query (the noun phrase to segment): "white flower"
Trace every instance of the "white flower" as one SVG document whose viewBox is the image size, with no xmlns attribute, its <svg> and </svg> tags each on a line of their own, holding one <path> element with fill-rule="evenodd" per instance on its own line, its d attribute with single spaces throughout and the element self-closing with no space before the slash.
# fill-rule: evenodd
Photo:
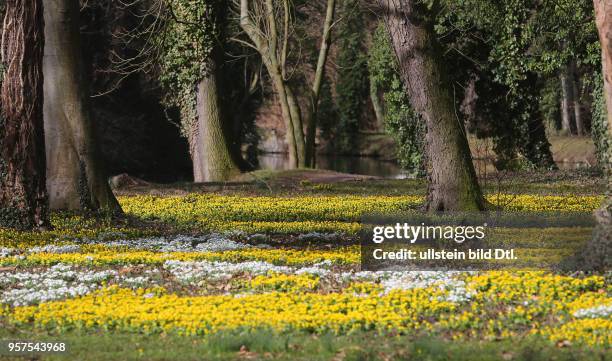
<svg viewBox="0 0 612 361">
<path fill-rule="evenodd" d="M 577 318 L 606 318 L 612 315 L 612 304 L 607 305 L 602 305 L 584 309 L 580 309 L 574 312 L 573 316 Z"/>
</svg>

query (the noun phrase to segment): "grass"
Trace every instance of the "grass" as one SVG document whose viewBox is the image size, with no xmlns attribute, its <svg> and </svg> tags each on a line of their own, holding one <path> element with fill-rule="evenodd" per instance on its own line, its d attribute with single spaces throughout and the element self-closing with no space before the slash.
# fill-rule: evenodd
<svg viewBox="0 0 612 361">
<path fill-rule="evenodd" d="M 425 195 L 427 187 L 425 179 L 383 179 L 355 176 L 328 171 L 303 169 L 299 170 L 276 171 L 262 170 L 240 175 L 235 181 L 211 183 L 183 183 L 161 184 L 150 183 L 114 190 L 119 195 L 153 194 L 158 195 L 183 195 L 189 193 L 212 192 L 227 195 L 271 195 L 278 196 L 311 195 Z M 514 172 L 491 174 L 480 179 L 480 183 L 486 193 L 521 193 L 563 195 L 587 195 L 600 194 L 604 186 L 600 172 L 593 170 L 577 170 L 573 171 L 525 172 Z"/>
<path fill-rule="evenodd" d="M 609 350 L 593 348 L 580 348 L 565 344 L 556 346 L 534 337 L 519 340 L 496 341 L 449 341 L 432 338 L 411 338 L 362 332 L 343 336 L 336 336 L 332 334 L 315 335 L 300 333 L 286 333 L 280 334 L 265 330 L 224 332 L 204 337 L 189 337 L 170 334 L 146 335 L 135 333 L 121 333 L 70 331 L 58 335 L 34 330 L 19 330 L 3 327 L 0 331 L 0 338 L 42 341 L 62 341 L 68 344 L 68 352 L 64 354 L 29 356 L 33 360 L 86 360 L 91 361 L 114 360 L 292 360 L 399 360 L 422 361 L 486 361 L 501 360 L 536 361 L 605 360 L 611 356 Z M 19 357 L 8 358 L 4 356 L 6 360 L 24 360 Z"/>
</svg>

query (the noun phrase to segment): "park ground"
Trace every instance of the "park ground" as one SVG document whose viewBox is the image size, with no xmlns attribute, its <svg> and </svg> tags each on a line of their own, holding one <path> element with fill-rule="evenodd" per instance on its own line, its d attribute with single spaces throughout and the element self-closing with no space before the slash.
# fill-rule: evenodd
<svg viewBox="0 0 612 361">
<path fill-rule="evenodd" d="M 59 212 L 52 215 L 53 231 L 21 232 L 0 228 L 0 339 L 67 341 L 68 354 L 29 355 L 27 359 L 148 360 L 268 360 L 602 360 L 611 359 L 612 329 L 612 301 L 609 274 L 557 273 L 542 271 L 432 272 L 360 272 L 357 236 L 361 216 L 369 212 L 419 211 L 427 185 L 421 180 L 391 180 L 349 175 L 326 171 L 257 172 L 223 184 L 154 184 L 126 177 L 114 189 L 125 212 L 125 217 L 101 216 L 93 217 Z M 597 171 L 493 174 L 481 180 L 490 203 L 504 210 L 527 212 L 591 212 L 601 204 L 604 185 Z M 567 230 L 548 240 L 559 243 L 559 250 L 576 239 L 577 230 Z M 525 241 L 544 241 L 541 231 L 533 230 Z M 536 257 L 549 258 L 535 250 Z"/>
</svg>

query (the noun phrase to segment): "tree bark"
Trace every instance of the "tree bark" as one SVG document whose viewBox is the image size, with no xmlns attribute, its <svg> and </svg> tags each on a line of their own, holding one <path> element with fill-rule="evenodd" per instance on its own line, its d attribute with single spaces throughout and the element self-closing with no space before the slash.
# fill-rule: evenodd
<svg viewBox="0 0 612 361">
<path fill-rule="evenodd" d="M 325 63 L 328 55 L 330 37 L 335 5 L 335 0 L 327 0 L 327 6 L 326 15 L 315 77 L 311 88 L 309 113 L 306 119 L 306 136 L 304 132 L 303 118 L 297 97 L 287 80 L 286 66 L 290 33 L 290 19 L 289 0 L 282 0 L 282 16 L 272 0 L 258 1 L 251 3 L 247 0 L 240 0 L 240 25 L 261 57 L 263 63 L 271 79 L 281 110 L 282 117 L 285 123 L 289 157 L 289 168 L 302 168 L 308 166 L 314 166 L 314 152 L 319 94 L 323 76 Z M 251 6 L 259 8 L 257 18 L 256 22 L 251 15 Z M 281 35 L 277 28 L 277 21 L 282 24 L 283 30 Z M 279 41 L 282 43 L 279 49 Z"/>
<path fill-rule="evenodd" d="M 594 0 L 595 11 L 596 15 L 596 20 L 602 51 L 602 66 L 604 78 L 604 85 L 608 123 L 608 128 L 609 134 L 612 134 L 612 0 Z"/>
<path fill-rule="evenodd" d="M 209 61 L 210 73 L 198 83 L 196 103 L 197 109 L 197 119 L 194 126 L 190 131 L 190 143 L 193 166 L 194 182 L 212 182 L 227 181 L 231 176 L 241 173 L 232 156 L 230 144 L 227 140 L 227 119 L 223 111 L 219 97 L 217 79 L 219 70 L 213 58 Z"/>
<path fill-rule="evenodd" d="M 263 63 L 267 70 L 280 105 L 282 117 L 285 123 L 286 133 L 286 140 L 288 145 L 289 167 L 294 169 L 305 165 L 305 142 L 303 134 L 301 115 L 298 102 L 285 79 L 285 64 L 287 53 L 287 46 L 286 42 L 282 45 L 282 50 L 278 52 L 278 42 L 279 36 L 276 25 L 276 14 L 271 0 L 265 0 L 265 21 L 267 25 L 265 31 L 259 29 L 251 17 L 248 0 L 240 0 L 240 25 L 252 42 L 254 47 L 260 55 Z M 284 37 L 286 41 L 289 32 L 288 25 L 289 17 L 287 0 L 284 0 Z M 265 32 L 267 36 L 261 35 Z"/>
<path fill-rule="evenodd" d="M 586 253 L 588 257 L 590 268 L 604 270 L 609 270 L 612 263 L 611 257 L 612 253 L 612 164 L 603 164 L 604 176 L 607 179 L 606 196 L 602 205 L 595 213 L 598 224 L 595 231 L 594 236 L 587 247 Z M 595 18 L 602 50 L 602 67 L 604 78 L 604 85 L 608 125 L 608 137 L 612 139 L 612 0 L 593 0 L 595 11 Z M 606 159 L 612 159 L 612 154 L 609 154 Z M 612 149 L 607 150 L 612 153 Z"/>
<path fill-rule="evenodd" d="M 0 225 L 18 228 L 48 227 L 48 202 L 45 184 L 45 160 L 43 114 L 43 73 L 42 68 L 44 41 L 44 25 L 42 0 L 6 0 L 0 51 L 2 66 L 5 70 L 0 91 L 0 169 Z"/>
<path fill-rule="evenodd" d="M 414 109 L 426 123 L 427 132 L 425 145 L 428 186 L 427 210 L 435 211 L 484 210 L 485 202 L 477 180 L 463 124 L 455 115 L 453 100 L 443 64 L 440 47 L 434 32 L 434 19 L 435 9 L 428 9 L 426 4 L 413 0 L 379 0 L 388 32 L 400 65 L 400 74 Z"/>
<path fill-rule="evenodd" d="M 573 103 L 572 105 L 574 113 L 574 117 L 576 133 L 578 136 L 582 136 L 586 134 L 584 124 L 582 113 L 582 109 L 580 99 L 580 78 L 576 66 L 575 62 L 572 61 L 570 69 L 572 76 L 572 81 L 571 83 L 572 87 Z"/>
<path fill-rule="evenodd" d="M 120 206 L 112 192 L 97 149 L 94 125 L 90 114 L 87 88 L 83 73 L 79 21 L 79 0 L 44 0 L 45 36 L 45 48 L 43 70 L 45 76 L 44 89 L 44 116 L 47 171 L 47 187 L 51 209 L 86 210 L 105 210 L 113 212 L 121 212 Z"/>
<path fill-rule="evenodd" d="M 376 126 L 379 131 L 384 130 L 384 109 L 383 102 L 377 88 L 371 80 L 369 85 L 370 95 L 370 99 L 372 104 L 376 119 Z"/>
<path fill-rule="evenodd" d="M 561 85 L 561 128 L 562 132 L 568 135 L 573 134 L 572 119 L 571 107 L 573 102 L 572 89 L 570 84 L 570 80 L 568 74 L 568 72 L 565 68 L 561 73 L 560 77 Z"/>
</svg>

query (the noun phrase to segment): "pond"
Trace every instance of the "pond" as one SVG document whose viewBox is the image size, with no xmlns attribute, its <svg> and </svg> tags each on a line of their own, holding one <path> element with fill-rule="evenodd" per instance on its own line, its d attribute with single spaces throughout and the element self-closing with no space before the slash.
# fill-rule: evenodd
<svg viewBox="0 0 612 361">
<path fill-rule="evenodd" d="M 316 167 L 318 169 L 331 170 L 343 173 L 378 176 L 379 177 L 395 179 L 402 179 L 408 177 L 408 173 L 401 169 L 397 163 L 393 161 L 382 160 L 374 157 L 352 156 L 318 155 Z M 277 153 L 265 153 L 259 155 L 258 159 L 260 165 L 260 169 L 273 170 L 284 170 L 289 169 L 287 154 Z"/>
<path fill-rule="evenodd" d="M 343 173 L 366 175 L 375 176 L 392 179 L 403 179 L 411 177 L 409 173 L 401 169 L 397 162 L 372 157 L 356 156 L 318 155 L 316 169 L 332 170 Z M 258 159 L 260 165 L 260 169 L 273 170 L 284 170 L 289 169 L 287 154 L 279 153 L 265 153 L 259 155 Z M 482 175 L 496 173 L 496 169 L 490 159 L 475 159 L 474 163 L 477 174 Z M 556 163 L 560 169 L 569 170 L 588 168 L 589 164 L 582 162 L 577 162 L 564 161 Z"/>
</svg>

